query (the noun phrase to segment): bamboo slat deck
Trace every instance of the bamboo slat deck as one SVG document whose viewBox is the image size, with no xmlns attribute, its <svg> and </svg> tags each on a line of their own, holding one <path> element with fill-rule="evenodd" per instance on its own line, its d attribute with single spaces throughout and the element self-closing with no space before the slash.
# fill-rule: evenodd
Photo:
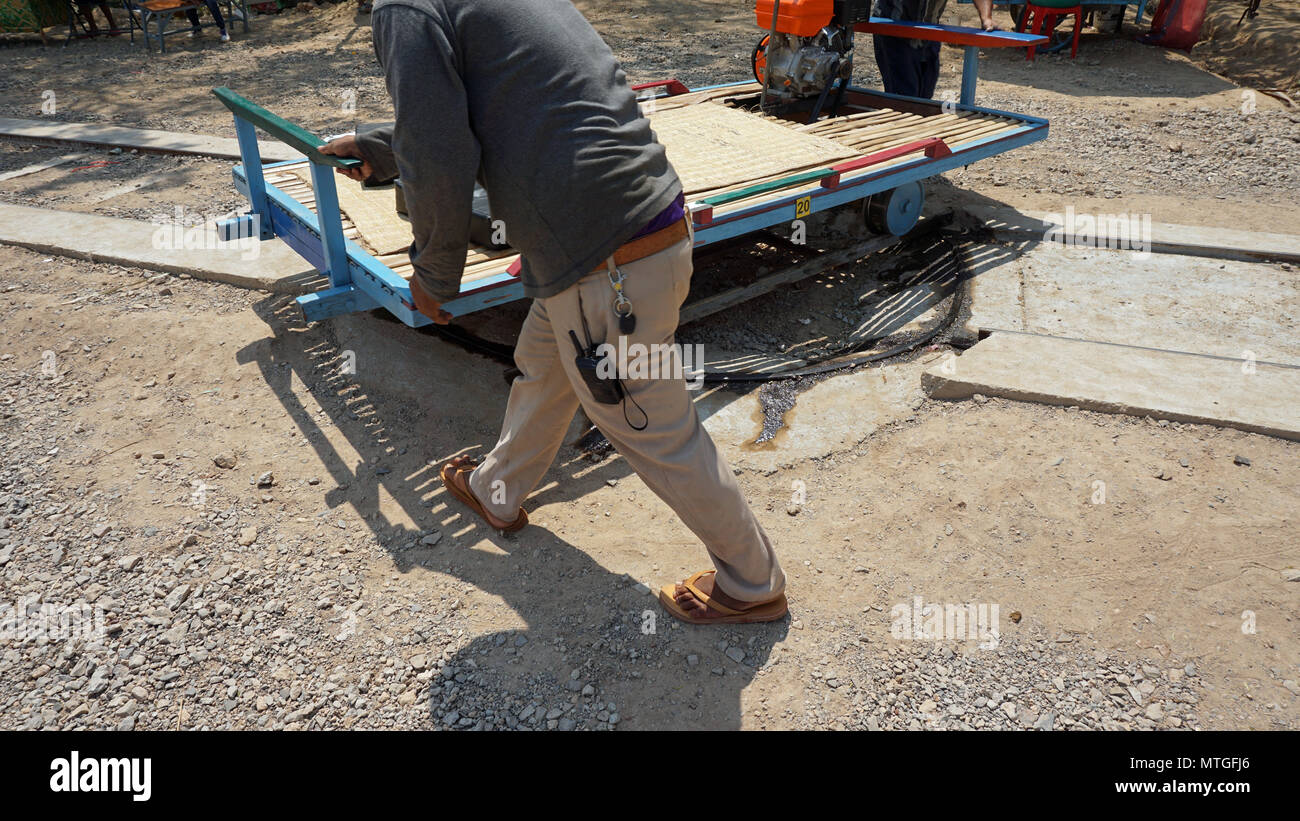
<svg viewBox="0 0 1300 821">
<path fill-rule="evenodd" d="M 819 121 L 810 125 L 802 124 L 764 114 L 759 116 L 781 123 L 795 130 L 826 138 L 845 145 L 861 156 L 933 137 L 940 137 L 954 151 L 970 142 L 1013 130 L 1023 125 L 1020 120 L 989 113 L 964 111 L 924 115 L 887 108 L 882 108 Z M 802 171 L 812 170 L 820 166 L 810 166 L 693 194 L 690 198 L 696 201 L 738 190 Z M 841 180 L 846 181 L 916 159 L 916 155 L 908 155 L 844 175 Z M 726 210 L 748 207 L 788 195 L 789 191 L 779 191 L 729 204 Z M 731 95 L 728 100 L 738 102 L 754 96 L 752 90 L 746 95 Z"/>
<path fill-rule="evenodd" d="M 503 251 L 470 244 L 467 253 L 466 266 L 463 282 L 471 282 L 502 273 L 520 256 L 512 251 Z M 266 171 L 265 180 L 315 214 L 316 205 L 311 186 L 300 179 L 293 171 L 307 167 L 308 163 L 305 159 L 300 163 L 279 166 Z M 404 279 L 410 280 L 413 268 L 405 252 L 381 255 L 376 258 Z M 343 213 L 342 220 L 345 236 L 355 242 L 360 242 L 360 236 L 355 226 L 347 215 Z M 394 210 L 393 217 L 396 221 L 401 219 Z"/>
<path fill-rule="evenodd" d="M 755 116 L 778 123 L 795 131 L 831 140 L 851 149 L 852 156 L 862 156 L 938 136 L 954 151 L 972 141 L 998 135 L 1024 125 L 1020 121 L 996 114 L 966 111 L 943 112 L 924 115 L 888 108 L 861 110 L 861 106 L 850 107 L 853 113 L 808 125 L 757 112 L 752 103 L 759 86 L 755 84 L 689 93 L 655 101 L 655 112 L 689 105 L 716 106 L 735 104 L 751 110 Z M 518 257 L 517 253 L 472 245 L 468 248 L 463 282 L 470 283 L 503 273 Z M 299 175 L 307 162 L 268 168 L 265 181 L 315 213 L 315 202 L 311 186 Z M 824 162 L 796 168 L 786 168 L 778 173 L 701 191 L 688 191 L 688 200 L 697 201 L 825 166 Z M 760 194 L 728 204 L 724 211 L 745 208 L 789 196 L 793 188 Z M 377 259 L 408 280 L 413 269 L 404 252 L 379 255 Z M 917 158 L 915 153 L 843 175 L 842 182 Z M 355 243 L 364 241 L 346 212 L 341 216 L 345 235 Z M 393 220 L 401 219 L 394 210 Z"/>
</svg>

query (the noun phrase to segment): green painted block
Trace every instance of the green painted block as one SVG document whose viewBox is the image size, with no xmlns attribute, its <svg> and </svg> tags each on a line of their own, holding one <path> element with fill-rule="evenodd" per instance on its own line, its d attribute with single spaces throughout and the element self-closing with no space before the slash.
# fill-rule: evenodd
<svg viewBox="0 0 1300 821">
<path fill-rule="evenodd" d="M 797 185 L 808 182 L 815 181 L 827 176 L 834 172 L 829 167 L 793 175 L 776 180 L 758 184 L 750 187 L 704 199 L 703 203 L 711 205 L 720 205 L 752 196 Z"/>
</svg>

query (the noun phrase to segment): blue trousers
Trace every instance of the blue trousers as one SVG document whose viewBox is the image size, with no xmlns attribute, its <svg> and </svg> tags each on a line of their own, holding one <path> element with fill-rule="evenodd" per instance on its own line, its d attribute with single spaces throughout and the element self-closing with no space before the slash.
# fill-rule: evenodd
<svg viewBox="0 0 1300 821">
<path fill-rule="evenodd" d="M 939 71 L 940 44 L 936 42 L 923 42 L 920 48 L 914 47 L 908 39 L 873 35 L 874 52 L 886 92 L 908 96 L 928 99 L 933 97 Z"/>
<path fill-rule="evenodd" d="M 217 2 L 217 0 L 204 0 L 205 4 L 212 15 L 220 31 L 225 33 L 226 29 L 226 24 Z M 192 26 L 196 28 L 200 26 L 200 22 L 196 10 L 191 9 L 186 11 L 187 17 Z"/>
</svg>

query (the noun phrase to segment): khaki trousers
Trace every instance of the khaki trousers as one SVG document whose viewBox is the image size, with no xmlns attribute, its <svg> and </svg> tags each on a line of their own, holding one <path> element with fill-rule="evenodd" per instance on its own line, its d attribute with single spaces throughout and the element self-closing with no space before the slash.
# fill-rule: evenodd
<svg viewBox="0 0 1300 821">
<path fill-rule="evenodd" d="M 624 391 L 644 410 L 644 416 L 630 400 L 620 405 L 596 403 L 577 370 L 570 329 L 586 344 L 581 315 L 585 315 L 593 343 L 618 344 L 618 324 L 612 307 L 614 295 L 606 271 L 595 272 L 557 295 L 535 300 L 520 333 L 514 357 L 521 374 L 512 384 L 499 442 L 468 479 L 473 493 L 495 517 L 510 521 L 550 467 L 579 406 L 643 480 L 705 545 L 717 571 L 716 582 L 724 593 L 746 602 L 772 599 L 784 590 L 785 579 L 769 539 L 746 502 L 732 472 L 701 423 L 677 364 L 680 359 L 672 344 L 692 273 L 692 239 L 688 238 L 658 253 L 619 267 L 625 275 L 624 290 L 632 304 L 637 324 L 627 340 L 630 351 L 640 342 L 658 362 L 658 378 L 623 378 Z"/>
</svg>

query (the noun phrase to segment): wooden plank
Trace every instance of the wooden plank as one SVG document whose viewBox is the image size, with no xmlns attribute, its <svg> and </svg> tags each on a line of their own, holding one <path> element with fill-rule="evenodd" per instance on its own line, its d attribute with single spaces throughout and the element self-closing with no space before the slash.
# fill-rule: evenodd
<svg viewBox="0 0 1300 821">
<path fill-rule="evenodd" d="M 879 109 L 867 112 L 822 120 L 809 124 L 797 124 L 793 126 L 796 130 L 819 134 L 829 130 L 838 130 L 842 128 L 855 127 L 857 123 L 865 121 L 876 123 L 903 116 L 920 116 L 890 109 Z"/>
<path fill-rule="evenodd" d="M 920 115 L 899 111 L 887 111 L 882 116 L 860 115 L 851 115 L 855 117 L 864 117 L 860 120 L 850 118 L 825 120 L 809 125 L 799 126 L 795 129 L 819 136 L 825 136 L 881 126 L 887 123 L 897 123 L 908 120 L 921 119 Z"/>
</svg>

